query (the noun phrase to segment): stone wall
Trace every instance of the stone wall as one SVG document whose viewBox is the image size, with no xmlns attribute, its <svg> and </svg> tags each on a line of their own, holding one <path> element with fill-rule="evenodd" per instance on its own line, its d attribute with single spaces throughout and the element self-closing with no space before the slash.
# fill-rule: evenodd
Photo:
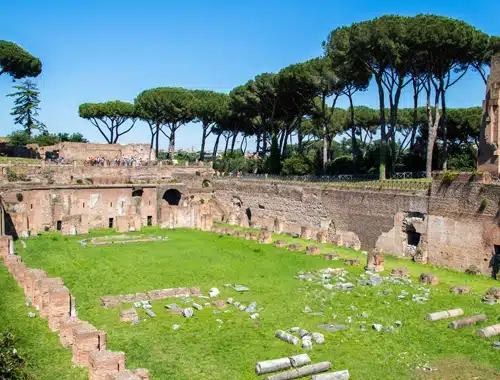
<svg viewBox="0 0 500 380">
<path fill-rule="evenodd" d="M 378 248 L 387 253 L 411 257 L 418 261 L 463 270 L 472 265 L 478 266 L 484 274 L 489 272 L 488 266 L 495 244 L 500 246 L 500 186 L 477 183 L 470 181 L 434 181 L 429 192 L 411 191 L 336 189 L 318 185 L 298 185 L 268 182 L 227 180 L 217 182 L 214 195 L 224 211 L 224 220 L 232 224 L 249 225 L 267 228 L 276 232 L 286 232 L 304 235 L 304 226 L 308 234 L 313 236 L 319 231 L 323 231 L 333 243 L 355 247 L 358 241 L 361 248 L 367 250 Z"/>
<path fill-rule="evenodd" d="M 193 176 L 192 180 L 197 186 L 192 186 L 182 183 L 159 185 L 125 185 L 55 186 L 31 186 L 0 190 L 0 216 L 4 214 L 5 233 L 12 235 L 25 237 L 51 230 L 59 230 L 64 234 L 86 234 L 90 228 L 114 228 L 121 232 L 134 230 L 138 231 L 142 226 L 157 225 L 167 228 L 181 227 L 200 228 L 206 221 L 201 220 L 203 215 L 221 216 L 220 208 L 213 198 L 211 187 L 202 187 L 200 176 Z M 170 191 L 178 192 L 179 198 L 178 203 L 174 205 L 169 204 L 165 194 Z"/>
<path fill-rule="evenodd" d="M 162 163 L 151 166 L 135 166 L 131 167 L 113 166 L 106 167 L 77 165 L 49 165 L 45 163 L 38 165 L 32 165 L 18 166 L 8 165 L 0 166 L 0 182 L 7 186 L 9 184 L 7 176 L 8 171 L 13 171 L 20 175 L 22 175 L 32 183 L 51 185 L 92 184 L 116 184 L 139 183 L 146 184 L 168 182 L 180 182 L 192 184 L 196 186 L 202 187 L 204 182 L 209 185 L 213 175 L 213 168 L 206 166 L 191 166 L 187 167 L 167 165 Z"/>
<path fill-rule="evenodd" d="M 36 151 L 43 160 L 46 156 L 46 152 L 58 152 L 59 156 L 64 158 L 66 162 L 79 161 L 84 161 L 91 157 L 100 157 L 111 160 L 113 159 L 134 158 L 145 161 L 156 161 L 155 150 L 151 150 L 149 144 L 128 144 L 124 145 L 118 144 L 75 143 L 73 142 L 63 142 L 55 145 L 41 147 L 36 144 L 29 144 L 26 148 Z"/>
<path fill-rule="evenodd" d="M 235 214 L 234 219 L 260 227 L 267 227 L 278 232 L 283 231 L 300 234 L 303 226 L 311 227 L 316 233 L 320 230 L 329 231 L 330 237 L 342 241 L 359 240 L 362 247 L 369 248 L 375 247 L 377 240 L 382 234 L 390 232 L 394 225 L 394 218 L 398 213 L 405 214 L 411 212 L 427 213 L 428 201 L 425 193 L 420 193 L 367 190 L 339 190 L 316 185 L 295 185 L 274 183 L 221 181 L 216 184 L 215 193 L 216 199 L 223 204 L 225 209 Z"/>
</svg>

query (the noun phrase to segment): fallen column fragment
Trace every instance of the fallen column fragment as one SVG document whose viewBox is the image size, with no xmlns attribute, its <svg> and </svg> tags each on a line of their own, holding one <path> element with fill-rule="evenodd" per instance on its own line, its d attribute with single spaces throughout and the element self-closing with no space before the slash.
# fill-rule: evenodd
<svg viewBox="0 0 500 380">
<path fill-rule="evenodd" d="M 471 326 L 479 322 L 482 322 L 487 320 L 488 319 L 487 315 L 482 314 L 480 315 L 476 315 L 459 320 L 451 322 L 450 321 L 449 327 L 453 329 L 457 329 L 458 328 Z"/>
<path fill-rule="evenodd" d="M 309 357 L 307 353 L 302 353 L 304 354 L 301 354 L 289 357 L 290 362 L 293 367 L 295 368 L 311 363 L 311 359 Z"/>
<path fill-rule="evenodd" d="M 349 380 L 349 371 L 347 370 L 342 370 L 344 371 L 339 371 L 314 375 L 311 378 L 311 380 Z"/>
<path fill-rule="evenodd" d="M 426 320 L 435 321 L 443 319 L 461 316 L 464 314 L 463 310 L 460 308 L 456 309 L 431 313 L 427 314 L 425 317 Z"/>
<path fill-rule="evenodd" d="M 483 338 L 487 338 L 495 336 L 500 334 L 500 324 L 495 324 L 497 325 L 493 325 L 485 327 L 476 331 L 476 335 Z"/>
<path fill-rule="evenodd" d="M 259 361 L 256 365 L 255 371 L 256 375 L 260 375 L 279 371 L 291 368 L 291 363 L 290 358 L 287 357 L 260 362 Z"/>
<path fill-rule="evenodd" d="M 266 380 L 286 380 L 295 379 L 307 376 L 316 374 L 330 370 L 332 366 L 331 362 L 322 362 L 320 363 L 314 364 L 306 366 L 300 368 L 296 368 L 292 370 L 267 377 Z"/>
<path fill-rule="evenodd" d="M 282 330 L 277 330 L 275 334 L 276 337 L 286 342 L 294 345 L 298 345 L 300 343 L 300 339 Z"/>
</svg>

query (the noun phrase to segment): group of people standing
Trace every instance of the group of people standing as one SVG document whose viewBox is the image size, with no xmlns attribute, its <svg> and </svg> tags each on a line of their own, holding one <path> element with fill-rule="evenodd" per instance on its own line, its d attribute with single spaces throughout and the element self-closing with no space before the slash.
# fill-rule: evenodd
<svg viewBox="0 0 500 380">
<path fill-rule="evenodd" d="M 138 159 L 134 157 L 129 158 L 125 157 L 121 159 L 118 158 L 110 159 L 102 157 L 89 157 L 84 163 L 84 165 L 89 166 L 119 166 L 130 167 L 137 166 L 135 167 L 148 165 L 148 162 L 142 159 L 143 158 Z"/>
</svg>

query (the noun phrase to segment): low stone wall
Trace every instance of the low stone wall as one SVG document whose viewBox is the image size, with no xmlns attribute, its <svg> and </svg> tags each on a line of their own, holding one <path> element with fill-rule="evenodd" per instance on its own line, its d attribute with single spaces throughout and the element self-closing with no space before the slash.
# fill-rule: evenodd
<svg viewBox="0 0 500 380">
<path fill-rule="evenodd" d="M 0 165 L 0 183 L 8 184 L 8 172 L 13 172 L 25 179 L 25 183 L 31 183 L 53 185 L 90 184 L 125 184 L 129 183 L 144 184 L 175 182 L 187 182 L 200 187 L 207 186 L 206 180 L 211 181 L 214 171 L 210 166 L 174 166 L 161 163 L 149 166 L 86 166 L 79 164 L 52 165 L 43 163 L 39 165 Z"/>
<path fill-rule="evenodd" d="M 101 306 L 107 308 L 112 307 L 116 307 L 124 303 L 131 303 L 149 300 L 162 300 L 168 298 L 174 297 L 191 296 L 200 296 L 201 292 L 199 287 L 193 287 L 191 288 L 174 288 L 154 290 L 144 293 L 129 294 L 125 295 L 111 296 L 105 296 L 101 297 Z"/>
<path fill-rule="evenodd" d="M 127 374 L 129 380 L 149 380 L 149 372 L 143 368 L 132 371 L 126 369 L 125 362 L 125 354 L 121 352 L 114 352 L 106 350 L 107 335 L 104 331 L 100 331 L 88 322 L 80 320 L 77 316 L 75 298 L 71 296 L 69 289 L 65 286 L 61 278 L 50 278 L 43 270 L 29 268 L 22 261 L 21 257 L 14 254 L 11 236 L 0 236 L 0 259 L 17 282 L 24 290 L 25 295 L 40 312 L 40 317 L 48 320 L 48 325 L 51 330 L 59 334 L 61 344 L 65 347 L 72 350 L 72 361 L 74 365 L 87 367 L 89 372 L 89 380 L 109 380 L 125 378 L 120 376 Z"/>
</svg>

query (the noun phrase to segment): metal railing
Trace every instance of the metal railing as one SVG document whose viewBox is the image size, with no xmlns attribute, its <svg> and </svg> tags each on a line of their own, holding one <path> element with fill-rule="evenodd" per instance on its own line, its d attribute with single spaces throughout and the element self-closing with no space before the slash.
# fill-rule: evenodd
<svg viewBox="0 0 500 380">
<path fill-rule="evenodd" d="M 352 182 L 375 181 L 379 179 L 378 173 L 371 173 L 367 174 L 351 174 L 329 175 L 316 176 L 312 175 L 304 175 L 300 176 L 288 175 L 254 174 L 228 175 L 217 177 L 220 178 L 233 178 L 243 180 L 265 180 L 301 182 Z M 388 176 L 388 178 L 393 180 L 414 179 L 421 179 L 426 177 L 425 171 L 420 172 L 398 172 Z"/>
</svg>

